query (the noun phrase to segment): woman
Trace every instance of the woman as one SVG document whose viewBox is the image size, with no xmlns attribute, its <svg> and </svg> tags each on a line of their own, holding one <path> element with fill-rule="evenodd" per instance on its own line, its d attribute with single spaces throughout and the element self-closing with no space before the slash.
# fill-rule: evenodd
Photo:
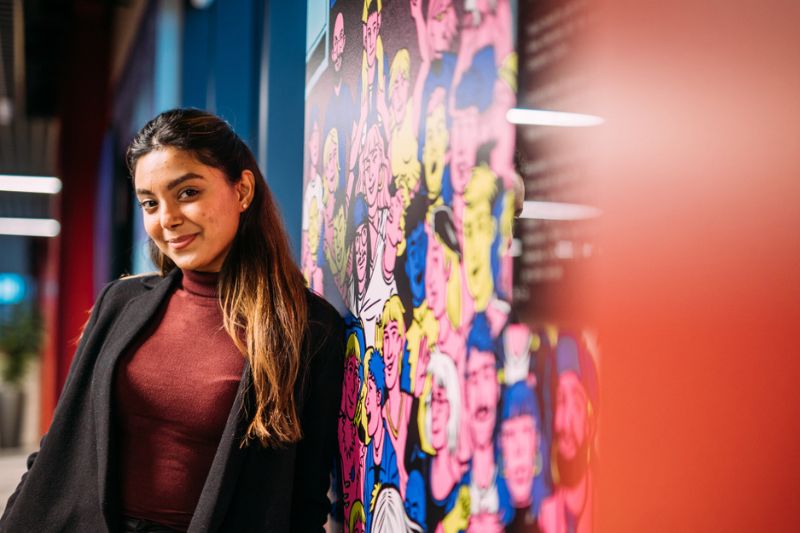
<svg viewBox="0 0 800 533">
<path fill-rule="evenodd" d="M 158 274 L 113 281 L 102 290 L 85 327 L 49 432 L 8 504 L 2 519 L 1 531 L 321 531 L 330 505 L 326 493 L 336 442 L 336 419 L 342 385 L 344 325 L 332 306 L 306 289 L 300 271 L 293 262 L 275 204 L 250 150 L 223 120 L 199 110 L 176 110 L 161 113 L 141 130 L 128 149 L 128 161 Z"/>
</svg>

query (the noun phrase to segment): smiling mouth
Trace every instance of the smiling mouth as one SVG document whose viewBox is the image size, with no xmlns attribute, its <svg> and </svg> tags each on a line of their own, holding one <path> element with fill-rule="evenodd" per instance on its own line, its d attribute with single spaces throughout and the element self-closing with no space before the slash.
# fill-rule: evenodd
<svg viewBox="0 0 800 533">
<path fill-rule="evenodd" d="M 168 245 L 173 249 L 180 249 L 184 248 L 190 244 L 196 238 L 197 234 L 191 234 L 167 240 Z"/>
</svg>

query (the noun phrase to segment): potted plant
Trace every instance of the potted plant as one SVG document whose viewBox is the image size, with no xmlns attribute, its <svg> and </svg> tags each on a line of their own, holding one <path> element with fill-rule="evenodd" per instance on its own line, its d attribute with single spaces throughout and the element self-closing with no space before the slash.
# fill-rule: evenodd
<svg viewBox="0 0 800 533">
<path fill-rule="evenodd" d="M 15 305 L 9 320 L 0 324 L 0 448 L 19 447 L 24 403 L 22 384 L 30 361 L 39 354 L 42 341 L 42 318 L 35 308 L 23 305 Z"/>
</svg>

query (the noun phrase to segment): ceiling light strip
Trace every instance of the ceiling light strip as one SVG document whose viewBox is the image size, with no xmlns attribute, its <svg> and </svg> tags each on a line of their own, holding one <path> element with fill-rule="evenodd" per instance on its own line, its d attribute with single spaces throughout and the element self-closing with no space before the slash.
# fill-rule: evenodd
<svg viewBox="0 0 800 533">
<path fill-rule="evenodd" d="M 5 235 L 40 237 L 54 237 L 60 234 L 60 226 L 59 221 L 52 219 L 18 218 L 0 217 L 0 234 Z"/>
<path fill-rule="evenodd" d="M 547 126 L 570 127 L 587 127 L 601 125 L 604 121 L 603 117 L 587 114 L 557 111 L 536 109 L 513 108 L 508 110 L 505 118 L 511 123 L 521 125 L 534 125 Z"/>
<path fill-rule="evenodd" d="M 61 180 L 55 177 L 14 175 L 0 174 L 0 191 L 32 193 L 53 194 L 60 192 L 62 188 L 62 184 Z"/>
</svg>

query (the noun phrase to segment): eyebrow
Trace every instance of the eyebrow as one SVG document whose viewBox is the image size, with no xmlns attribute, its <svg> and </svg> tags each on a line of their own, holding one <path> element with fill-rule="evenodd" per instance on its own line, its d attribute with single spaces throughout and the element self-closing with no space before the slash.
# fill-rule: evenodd
<svg viewBox="0 0 800 533">
<path fill-rule="evenodd" d="M 189 180 L 194 179 L 206 179 L 201 175 L 193 173 L 188 173 L 181 176 L 170 181 L 167 185 L 167 190 L 172 190 L 182 183 Z M 147 194 L 154 195 L 150 190 L 137 188 L 135 192 L 138 194 Z"/>
</svg>

